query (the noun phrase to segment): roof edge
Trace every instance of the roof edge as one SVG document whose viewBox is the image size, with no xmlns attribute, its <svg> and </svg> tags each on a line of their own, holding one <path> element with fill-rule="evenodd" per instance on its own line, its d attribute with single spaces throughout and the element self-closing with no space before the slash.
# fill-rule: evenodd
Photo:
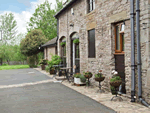
<svg viewBox="0 0 150 113">
<path fill-rule="evenodd" d="M 54 15 L 55 18 L 59 17 L 57 16 L 59 15 L 71 5 L 78 0 L 71 0 L 68 4 L 61 9 L 58 13 Z"/>
</svg>

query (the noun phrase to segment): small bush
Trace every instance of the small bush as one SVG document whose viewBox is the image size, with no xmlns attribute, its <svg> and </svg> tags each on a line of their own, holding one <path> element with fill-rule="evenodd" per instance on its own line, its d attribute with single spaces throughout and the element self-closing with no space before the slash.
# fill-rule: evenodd
<svg viewBox="0 0 150 113">
<path fill-rule="evenodd" d="M 86 78 L 80 73 L 76 73 L 78 74 L 74 74 L 75 79 L 76 78 L 80 78 L 81 82 L 86 82 Z"/>
<path fill-rule="evenodd" d="M 82 75 L 81 77 L 80 75 L 81 82 L 86 82 L 86 78 Z"/>
<path fill-rule="evenodd" d="M 47 71 L 45 72 L 49 72 L 49 68 L 50 70 L 49 66 L 46 66 L 45 70 Z"/>
<path fill-rule="evenodd" d="M 2 66 L 8 66 L 8 64 L 4 63 L 3 62 Z"/>
</svg>

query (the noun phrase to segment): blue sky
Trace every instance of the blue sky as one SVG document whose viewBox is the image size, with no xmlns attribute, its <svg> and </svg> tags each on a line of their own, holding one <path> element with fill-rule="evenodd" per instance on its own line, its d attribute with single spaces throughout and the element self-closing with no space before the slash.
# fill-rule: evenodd
<svg viewBox="0 0 150 113">
<path fill-rule="evenodd" d="M 38 0 L 1 0 L 0 5 L 0 11 L 10 11 L 14 12 L 19 13 L 28 9 L 31 7 L 31 2 L 35 2 Z"/>
<path fill-rule="evenodd" d="M 13 13 L 14 15 L 15 20 L 17 21 L 18 33 L 27 33 L 27 27 L 26 29 L 27 23 L 27 21 L 28 23 L 30 19 L 33 13 L 34 13 L 36 8 L 37 8 L 37 5 L 39 5 L 43 3 L 44 3 L 45 0 L 0 0 L 0 15 L 3 15 L 7 13 Z M 55 1 L 57 0 L 48 0 L 50 4 L 51 3 L 52 3 L 52 7 L 53 9 L 56 3 Z"/>
</svg>

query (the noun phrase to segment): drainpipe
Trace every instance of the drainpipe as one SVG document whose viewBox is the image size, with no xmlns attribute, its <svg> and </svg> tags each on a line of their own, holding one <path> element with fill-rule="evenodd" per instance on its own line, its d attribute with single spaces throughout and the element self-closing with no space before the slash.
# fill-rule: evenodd
<svg viewBox="0 0 150 113">
<path fill-rule="evenodd" d="M 134 32 L 135 28 L 134 27 L 134 0 L 130 0 L 130 13 L 131 27 L 131 102 L 135 102 L 135 52 L 134 45 L 135 47 L 134 42 L 134 36 L 135 38 Z"/>
<path fill-rule="evenodd" d="M 141 57 L 140 42 L 140 18 L 139 20 L 140 16 L 140 11 L 139 4 L 139 0 L 136 0 L 136 20 L 137 34 L 137 62 L 138 76 L 138 96 L 141 103 L 148 107 L 150 107 L 150 105 L 142 99 L 142 86 L 141 71 Z"/>
</svg>

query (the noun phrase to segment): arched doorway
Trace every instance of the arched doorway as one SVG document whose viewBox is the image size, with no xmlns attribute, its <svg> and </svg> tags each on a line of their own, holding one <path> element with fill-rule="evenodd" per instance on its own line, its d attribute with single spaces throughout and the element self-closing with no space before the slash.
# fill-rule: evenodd
<svg viewBox="0 0 150 113">
<path fill-rule="evenodd" d="M 78 42 L 76 41 L 79 40 L 79 36 L 78 33 L 73 33 L 71 36 L 71 67 L 73 67 L 72 70 L 72 72 L 77 73 L 81 72 L 80 71 L 80 52 L 79 43 L 74 43 L 76 42 L 74 41 Z"/>
</svg>

